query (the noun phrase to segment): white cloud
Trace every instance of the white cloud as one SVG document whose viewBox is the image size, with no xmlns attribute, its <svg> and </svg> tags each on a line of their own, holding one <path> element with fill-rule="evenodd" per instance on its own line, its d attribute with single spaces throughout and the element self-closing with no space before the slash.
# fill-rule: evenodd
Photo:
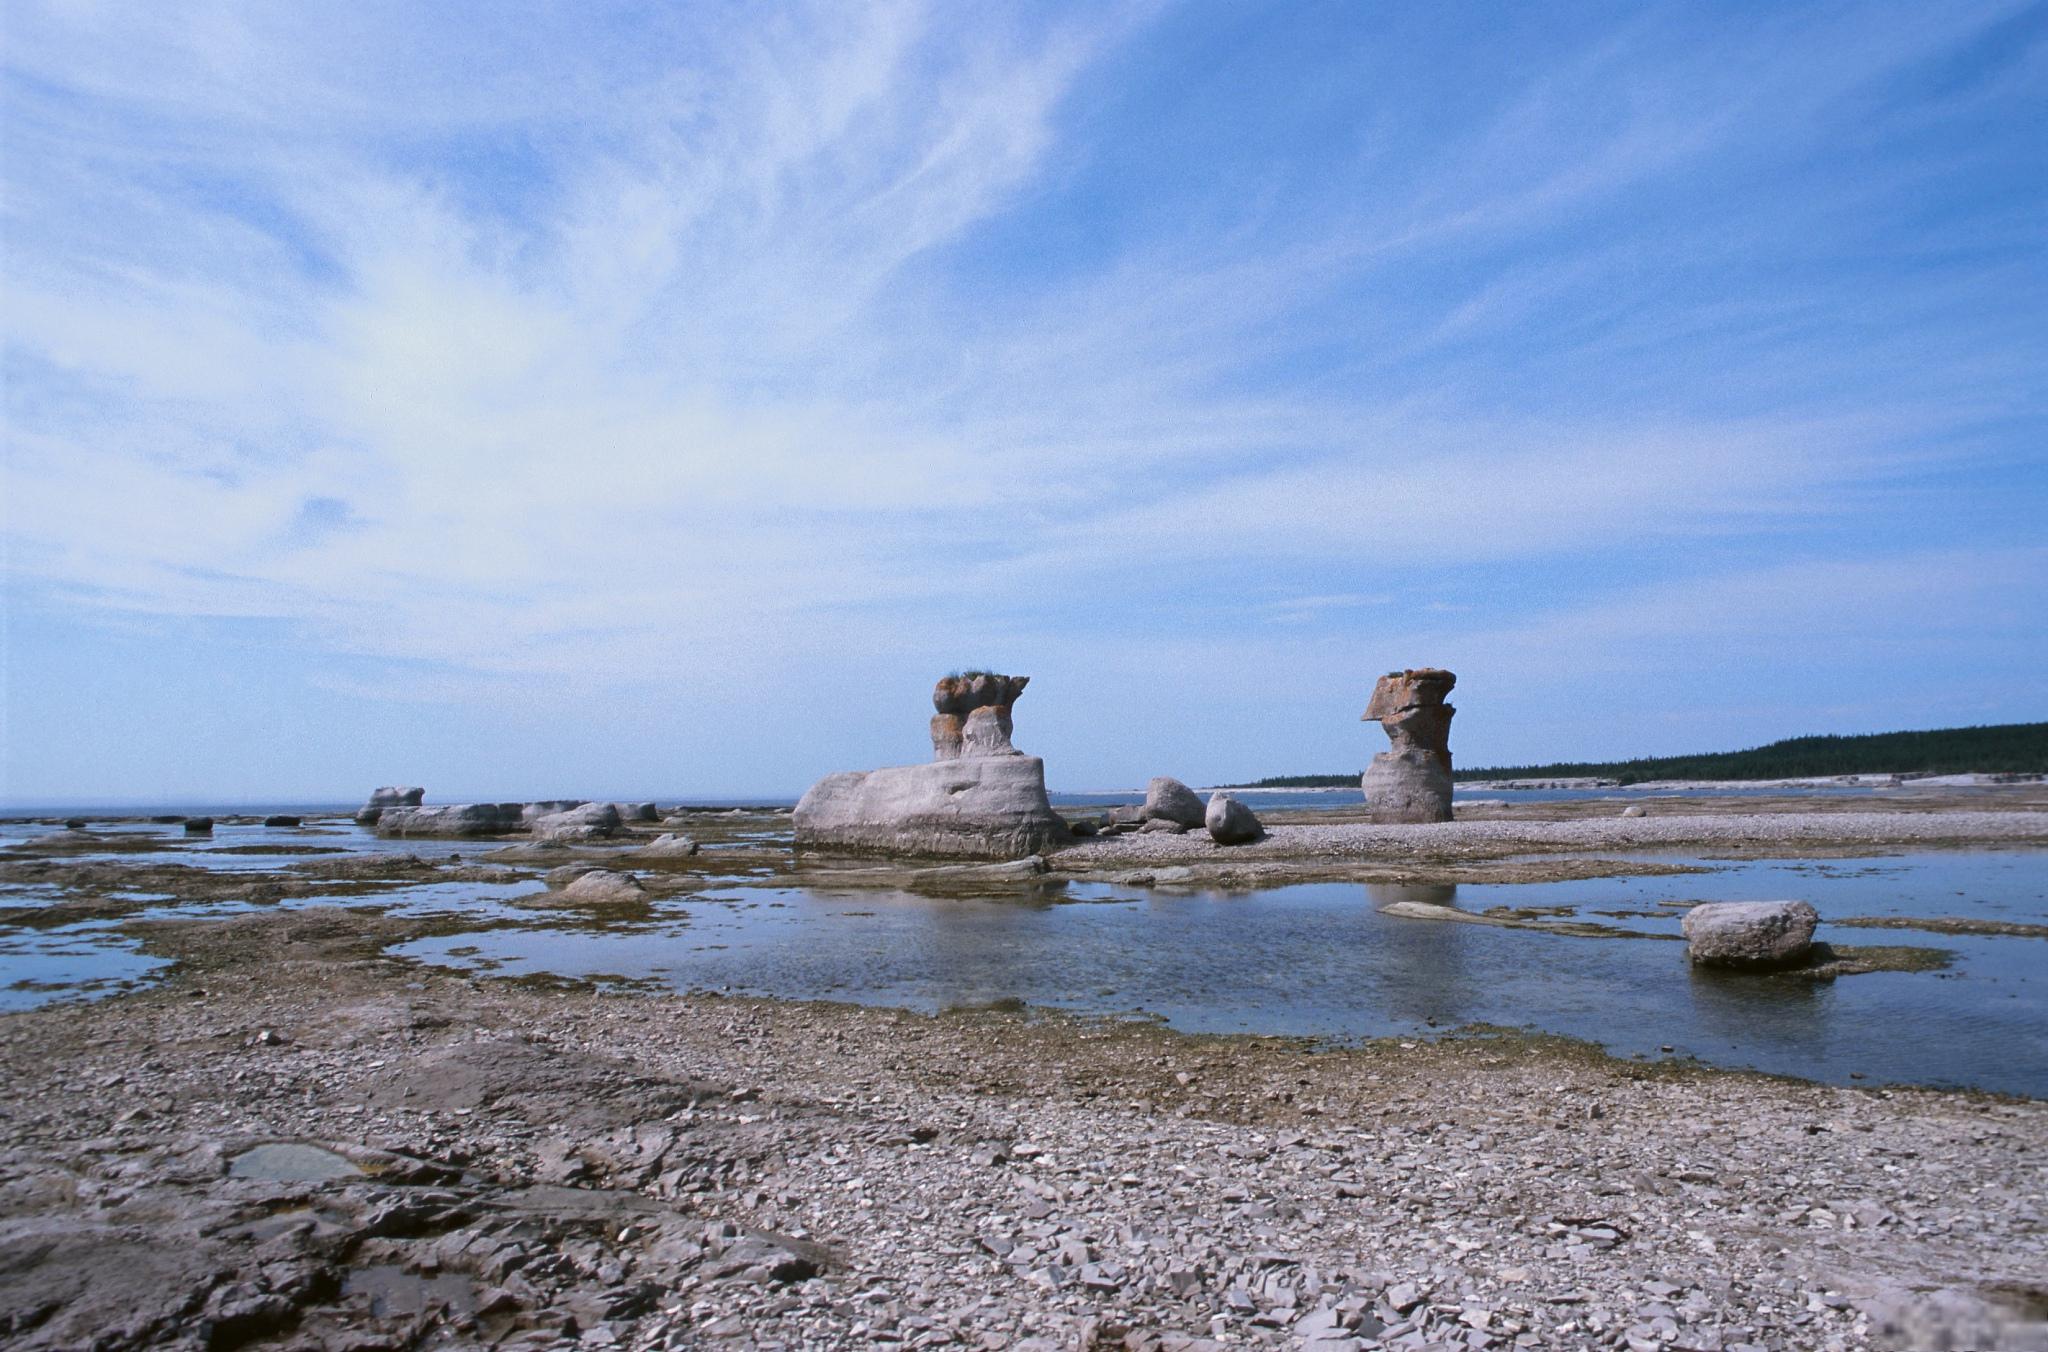
<svg viewBox="0 0 2048 1352">
<path fill-rule="evenodd" d="M 1042 190 L 1077 145 L 1061 112 L 1147 11 L 1011 28 L 940 6 L 822 6 L 742 29 L 731 14 L 615 31 L 577 7 L 542 6 L 483 26 L 401 6 L 335 9 L 221 5 L 170 10 L 26 6 L 9 22 L 16 143 L 8 184 L 24 225 L 5 269 L 11 361 L 6 523 L 16 580 L 82 605 L 177 615 L 285 617 L 334 648 L 518 675 L 793 660 L 829 652 L 878 616 L 902 642 L 1003 634 L 1093 569 L 1156 598 L 1213 560 L 1249 571 L 1337 554 L 1417 577 L 1465 560 L 1545 559 L 1616 542 L 1642 546 L 1827 518 L 1832 498 L 1887 476 L 1919 407 L 1844 414 L 1825 399 L 1726 414 L 1514 410 L 1462 381 L 1439 387 L 1372 369 L 1513 321 L 1575 285 L 1574 272 L 1513 267 L 1435 303 L 1421 327 L 1369 299 L 1375 282 L 1464 238 L 1511 235 L 1680 165 L 1740 129 L 1742 109 L 1700 118 L 1721 83 L 1690 67 L 1669 98 L 1585 120 L 1584 99 L 1630 57 L 1623 47 L 1510 98 L 1484 132 L 1340 214 L 1222 237 L 1139 239 L 1057 286 L 949 269 L 947 253 Z M 1369 603 L 1335 591 L 1272 602 L 1272 617 L 1297 624 Z M 1895 42 L 1826 71 L 1834 93 L 1899 60 Z M 1321 345 L 1353 380 L 1304 378 L 1295 355 Z M 314 502 L 326 518 L 346 528 L 302 529 Z M 1789 54 L 1766 83 L 1797 83 Z"/>
</svg>

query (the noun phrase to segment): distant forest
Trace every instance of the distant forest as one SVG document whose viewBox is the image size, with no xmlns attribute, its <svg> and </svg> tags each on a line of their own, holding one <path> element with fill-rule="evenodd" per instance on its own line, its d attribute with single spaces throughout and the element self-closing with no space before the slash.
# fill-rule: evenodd
<svg viewBox="0 0 2048 1352">
<path fill-rule="evenodd" d="M 1658 780 L 1734 780 L 1884 774 L 2033 773 L 2048 771 L 2048 722 L 1845 736 L 1813 736 L 1793 738 L 1742 751 L 1603 762 L 1576 762 L 1454 770 L 1455 780 L 1506 779 L 1603 778 L 1626 784 Z M 1274 776 L 1256 781 L 1250 787 L 1279 788 L 1341 787 L 1358 784 L 1359 774 Z"/>
</svg>

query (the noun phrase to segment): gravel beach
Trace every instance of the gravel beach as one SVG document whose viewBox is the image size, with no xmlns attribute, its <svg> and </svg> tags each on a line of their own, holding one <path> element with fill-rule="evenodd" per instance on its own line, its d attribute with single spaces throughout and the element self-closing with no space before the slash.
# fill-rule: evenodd
<svg viewBox="0 0 2048 1352">
<path fill-rule="evenodd" d="M 1561 821 L 1465 820 L 1439 824 L 1379 826 L 1358 822 L 1271 825 L 1262 841 L 1228 847 L 1215 844 L 1205 832 L 1137 834 L 1087 840 L 1056 856 L 1061 868 L 1183 862 L 1224 857 L 1241 860 L 1450 858 L 1539 852 L 1628 851 L 1673 848 L 1839 846 L 1899 847 L 1916 845 L 2021 843 L 2048 840 L 2048 811 L 1970 811 L 1699 814 L 1672 809 L 1670 815 Z"/>
<path fill-rule="evenodd" d="M 170 970 L 149 990 L 0 1017 L 0 1339 L 23 1348 L 807 1347 L 1493 1349 L 2048 1348 L 2048 1104 L 1964 1092 L 1822 1086 L 1665 1060 L 1621 1060 L 1566 1040 L 1487 1030 L 1335 1048 L 1297 1039 L 1188 1036 L 1143 1020 L 1103 1021 L 1010 1006 L 924 1014 L 814 1002 L 609 992 L 560 978 L 501 979 L 418 966 L 387 951 L 440 922 L 380 907 L 377 872 L 405 882 L 498 878 L 503 870 L 449 861 L 319 858 L 252 878 L 56 855 L 8 862 L 8 879 L 71 888 L 66 915 L 90 915 L 93 895 Z M 1267 841 L 1224 852 L 1200 837 L 1138 836 L 1087 844 L 1053 857 L 1057 871 L 1125 870 L 1204 858 L 1440 863 L 1550 851 L 1717 847 L 1756 852 L 2025 843 L 2048 835 L 2038 810 L 1748 813 L 1387 827 L 1276 821 Z M 752 818 L 729 818 L 735 850 L 675 862 L 649 885 L 680 886 L 771 858 Z M 257 909 L 161 920 L 132 898 L 140 880 Z M 350 904 L 267 909 L 285 895 L 360 887 Z"/>
</svg>

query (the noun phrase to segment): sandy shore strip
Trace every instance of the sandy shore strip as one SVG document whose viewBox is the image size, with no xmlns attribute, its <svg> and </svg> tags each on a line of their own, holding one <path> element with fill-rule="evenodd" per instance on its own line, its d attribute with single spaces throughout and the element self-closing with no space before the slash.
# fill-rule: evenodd
<svg viewBox="0 0 2048 1352">
<path fill-rule="evenodd" d="M 1186 1037 L 1155 1026 L 987 1010 L 937 1015 L 767 1000 L 608 996 L 416 969 L 379 954 L 404 925 L 366 912 L 322 909 L 157 925 L 149 946 L 182 964 L 162 991 L 0 1019 L 0 1327 L 13 1347 L 563 1347 L 1323 1348 L 1340 1349 L 2039 1347 L 2048 1335 L 2048 1104 L 1955 1093 L 1831 1088 L 1675 1065 L 1620 1062 L 1573 1044 L 1511 1036 L 1387 1042 L 1328 1052 L 1296 1040 Z"/>
</svg>

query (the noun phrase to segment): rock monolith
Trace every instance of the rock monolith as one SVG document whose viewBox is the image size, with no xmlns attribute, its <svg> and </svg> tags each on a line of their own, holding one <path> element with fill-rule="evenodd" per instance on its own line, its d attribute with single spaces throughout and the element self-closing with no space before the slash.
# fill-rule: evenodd
<svg viewBox="0 0 2048 1352">
<path fill-rule="evenodd" d="M 931 763 L 828 775 L 812 787 L 796 807 L 793 820 L 797 848 L 892 854 L 1015 860 L 1071 841 L 1064 821 L 1052 810 L 1045 789 L 1043 760 L 1023 754 L 1011 743 L 1012 706 L 1030 678 L 975 672 L 943 678 L 933 692 L 936 713 L 930 725 L 934 759 Z"/>
<path fill-rule="evenodd" d="M 1457 680 L 1448 670 L 1424 668 L 1392 672 L 1378 679 L 1363 720 L 1379 722 L 1391 741 L 1390 749 L 1375 755 L 1361 782 L 1374 823 L 1446 822 L 1452 820 L 1452 783 L 1448 733 L 1455 708 L 1444 701 Z"/>
</svg>

